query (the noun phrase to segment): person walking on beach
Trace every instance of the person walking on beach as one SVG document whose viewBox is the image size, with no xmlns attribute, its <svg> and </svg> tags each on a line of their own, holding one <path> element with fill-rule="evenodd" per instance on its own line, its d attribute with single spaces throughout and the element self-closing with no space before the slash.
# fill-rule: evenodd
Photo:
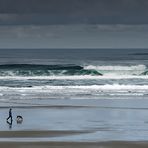
<svg viewBox="0 0 148 148">
<path fill-rule="evenodd" d="M 10 107 L 9 112 L 9 118 L 8 116 L 7 120 L 7 122 L 10 118 L 12 123 L 12 109 Z"/>
</svg>

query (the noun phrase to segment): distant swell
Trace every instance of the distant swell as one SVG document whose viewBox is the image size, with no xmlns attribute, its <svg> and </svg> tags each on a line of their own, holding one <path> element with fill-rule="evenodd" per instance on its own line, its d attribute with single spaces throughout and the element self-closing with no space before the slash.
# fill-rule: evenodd
<svg viewBox="0 0 148 148">
<path fill-rule="evenodd" d="M 0 69 L 5 69 L 5 70 L 10 69 L 14 69 L 29 70 L 82 70 L 83 68 L 83 67 L 75 65 L 68 64 L 66 65 L 43 65 L 29 64 L 8 64 L 4 65 L 0 65 Z"/>
</svg>

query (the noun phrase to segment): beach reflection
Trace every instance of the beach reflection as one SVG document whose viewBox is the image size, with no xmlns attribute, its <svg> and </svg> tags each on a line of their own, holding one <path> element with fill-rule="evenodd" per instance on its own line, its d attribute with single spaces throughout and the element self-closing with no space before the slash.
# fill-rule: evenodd
<svg viewBox="0 0 148 148">
<path fill-rule="evenodd" d="M 7 124 L 9 125 L 9 129 L 12 129 L 12 126 L 13 120 L 8 121 L 7 119 Z"/>
</svg>

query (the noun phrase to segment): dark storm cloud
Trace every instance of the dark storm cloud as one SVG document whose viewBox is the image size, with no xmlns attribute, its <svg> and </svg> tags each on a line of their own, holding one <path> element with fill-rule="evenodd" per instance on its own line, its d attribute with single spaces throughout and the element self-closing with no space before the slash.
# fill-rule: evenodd
<svg viewBox="0 0 148 148">
<path fill-rule="evenodd" d="M 0 24 L 70 24 L 77 23 L 98 24 L 96 23 L 105 24 L 147 24 L 148 22 L 148 1 L 146 0 L 0 0 Z"/>
<path fill-rule="evenodd" d="M 80 13 L 89 13 L 93 14 L 99 12 L 100 12 L 106 15 L 107 14 L 110 12 L 114 13 L 119 12 L 123 12 L 121 11 L 128 13 L 126 12 L 138 11 L 140 8 L 143 12 L 144 8 L 146 10 L 148 5 L 148 1 L 146 0 L 0 0 L 0 12 L 3 13 L 63 13 L 67 14 L 67 12 L 71 13 L 75 12 Z"/>
</svg>

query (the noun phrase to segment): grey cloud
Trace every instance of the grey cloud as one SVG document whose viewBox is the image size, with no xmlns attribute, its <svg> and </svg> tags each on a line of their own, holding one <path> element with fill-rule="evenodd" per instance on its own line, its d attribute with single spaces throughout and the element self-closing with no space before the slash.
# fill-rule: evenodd
<svg viewBox="0 0 148 148">
<path fill-rule="evenodd" d="M 127 25 L 122 24 L 118 25 L 58 25 L 36 26 L 27 26 L 29 25 L 23 26 L 0 26 L 0 42 L 1 48 L 120 48 L 147 48 L 148 46 L 148 25 Z"/>
<path fill-rule="evenodd" d="M 120 32 L 118 31 L 123 32 L 127 31 L 126 32 L 128 31 L 131 32 L 135 31 L 133 32 L 141 32 L 142 31 L 143 32 L 148 31 L 148 25 L 128 25 L 120 24 L 116 24 L 114 25 L 95 25 L 97 28 L 97 30 L 102 31 L 108 32 L 108 31 L 112 32 L 116 31 L 114 32 Z"/>
<path fill-rule="evenodd" d="M 0 24 L 39 24 L 37 25 L 46 24 L 74 24 L 78 23 L 87 24 L 123 24 L 147 24 L 148 22 L 148 1 L 146 0 L 0 0 L 0 14 L 3 19 L 0 19 Z"/>
<path fill-rule="evenodd" d="M 87 33 L 98 34 L 101 32 L 122 32 L 142 32 L 147 33 L 148 31 L 148 25 L 128 25 L 120 24 L 116 25 L 116 24 L 114 25 L 50 25 L 38 26 L 34 25 L 14 26 L 0 26 L 0 34 L 3 36 L 14 36 L 16 37 L 19 33 L 19 37 L 35 37 L 39 36 L 44 37 L 62 37 L 63 33 L 64 35 L 77 34 L 75 35 Z"/>
<path fill-rule="evenodd" d="M 0 13 L 64 13 L 66 14 L 67 12 L 72 13 L 74 12 L 87 13 L 101 12 L 105 14 L 109 14 L 107 13 L 110 12 L 116 13 L 116 11 L 120 12 L 121 11 L 130 12 L 137 10 L 142 10 L 142 11 L 147 9 L 148 4 L 147 0 L 0 0 Z"/>
</svg>

